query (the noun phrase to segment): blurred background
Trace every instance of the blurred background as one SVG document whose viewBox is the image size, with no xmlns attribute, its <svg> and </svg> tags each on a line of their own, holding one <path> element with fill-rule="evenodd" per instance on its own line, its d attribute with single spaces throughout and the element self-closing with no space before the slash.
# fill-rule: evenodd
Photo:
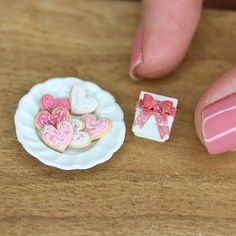
<svg viewBox="0 0 236 236">
<path fill-rule="evenodd" d="M 204 3 L 205 7 L 214 8 L 230 9 L 234 9 L 235 11 L 236 7 L 236 1 L 234 0 L 206 0 Z"/>
</svg>

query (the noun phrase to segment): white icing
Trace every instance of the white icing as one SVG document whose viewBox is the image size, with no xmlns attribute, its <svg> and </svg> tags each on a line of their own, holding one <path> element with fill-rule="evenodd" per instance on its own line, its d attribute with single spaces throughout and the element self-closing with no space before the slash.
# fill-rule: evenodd
<svg viewBox="0 0 236 236">
<path fill-rule="evenodd" d="M 78 115 L 87 113 L 91 113 L 95 111 L 98 105 L 97 101 L 92 97 L 90 97 L 86 96 L 86 89 L 83 87 L 79 85 L 75 85 L 72 89 L 71 91 L 70 100 L 71 106 L 71 110 L 73 114 L 78 114 Z"/>
</svg>

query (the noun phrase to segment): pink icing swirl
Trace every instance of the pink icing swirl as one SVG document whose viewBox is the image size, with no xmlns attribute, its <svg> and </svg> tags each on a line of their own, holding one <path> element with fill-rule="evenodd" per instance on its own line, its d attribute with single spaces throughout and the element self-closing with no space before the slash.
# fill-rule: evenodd
<svg viewBox="0 0 236 236">
<path fill-rule="evenodd" d="M 42 110 L 47 110 L 45 111 L 51 112 L 55 106 L 55 98 L 51 95 L 49 94 L 45 94 L 47 95 L 43 95 L 40 99 L 39 103 Z"/>
<path fill-rule="evenodd" d="M 66 109 L 66 110 L 70 110 L 70 104 L 68 99 L 64 98 L 59 98 L 61 99 L 57 99 L 57 104 L 56 102 L 57 107 L 62 107 Z"/>
<path fill-rule="evenodd" d="M 69 114 L 68 110 L 62 107 L 60 107 L 55 109 L 54 109 L 52 113 L 53 118 L 55 121 L 55 125 L 56 125 L 62 121 L 68 120 L 69 116 Z"/>
<path fill-rule="evenodd" d="M 48 111 L 50 113 L 52 112 L 54 108 L 58 107 L 62 107 L 66 109 L 66 110 L 70 110 L 70 105 L 69 100 L 65 98 L 61 98 L 57 99 L 53 97 L 53 96 L 49 94 L 44 94 L 40 99 L 39 104 L 41 109 L 44 110 Z"/>
<path fill-rule="evenodd" d="M 67 121 L 62 121 L 64 122 L 59 123 L 56 129 L 54 126 L 50 125 L 45 126 L 42 132 L 42 137 L 46 144 L 47 144 L 54 149 L 59 151 L 64 152 L 66 148 L 70 143 L 72 139 L 73 131 L 72 125 Z"/>
<path fill-rule="evenodd" d="M 102 118 L 104 119 L 99 119 L 97 120 L 96 116 L 92 114 L 86 114 L 81 117 L 81 120 L 83 120 L 85 124 L 85 131 L 89 132 L 93 139 L 96 139 L 100 137 L 105 133 L 107 132 L 110 126 L 110 120 L 108 119 Z"/>
<path fill-rule="evenodd" d="M 45 127 L 47 125 L 57 126 L 60 122 L 68 120 L 69 116 L 69 112 L 64 108 L 59 107 L 59 108 L 54 109 L 51 114 L 47 111 L 42 111 L 37 114 L 35 118 L 35 122 L 37 127 L 41 129 Z"/>
</svg>

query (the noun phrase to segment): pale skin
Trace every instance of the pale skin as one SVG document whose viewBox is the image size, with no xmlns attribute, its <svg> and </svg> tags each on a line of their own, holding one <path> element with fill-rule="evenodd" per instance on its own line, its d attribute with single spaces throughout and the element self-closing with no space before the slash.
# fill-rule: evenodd
<svg viewBox="0 0 236 236">
<path fill-rule="evenodd" d="M 198 25 L 200 19 L 203 6 L 203 0 L 143 0 L 141 20 L 140 26 L 137 32 L 131 60 L 130 73 L 131 78 L 135 80 L 146 79 L 158 79 L 170 73 L 181 63 L 185 56 L 191 43 L 193 37 Z M 196 130 L 199 137 L 204 145 L 204 141 L 202 131 L 202 120 L 201 116 L 203 109 L 212 103 L 222 99 L 236 92 L 236 67 L 227 72 L 216 81 L 203 95 L 199 101 L 195 111 L 195 118 Z M 235 0 L 208 0 L 206 4 L 224 8 L 225 7 L 234 9 L 236 6 Z"/>
</svg>

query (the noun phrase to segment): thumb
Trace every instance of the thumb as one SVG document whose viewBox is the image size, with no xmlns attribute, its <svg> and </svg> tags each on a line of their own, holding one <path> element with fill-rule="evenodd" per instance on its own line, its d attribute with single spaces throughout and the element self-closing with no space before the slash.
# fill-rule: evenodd
<svg viewBox="0 0 236 236">
<path fill-rule="evenodd" d="M 130 69 L 130 75 L 132 79 L 138 79 L 149 78 L 154 79 L 166 75 L 178 66 L 184 58 L 192 39 L 201 15 L 202 4 L 202 0 L 143 0 L 142 17 L 141 25 L 137 32 L 134 43 Z"/>
</svg>

